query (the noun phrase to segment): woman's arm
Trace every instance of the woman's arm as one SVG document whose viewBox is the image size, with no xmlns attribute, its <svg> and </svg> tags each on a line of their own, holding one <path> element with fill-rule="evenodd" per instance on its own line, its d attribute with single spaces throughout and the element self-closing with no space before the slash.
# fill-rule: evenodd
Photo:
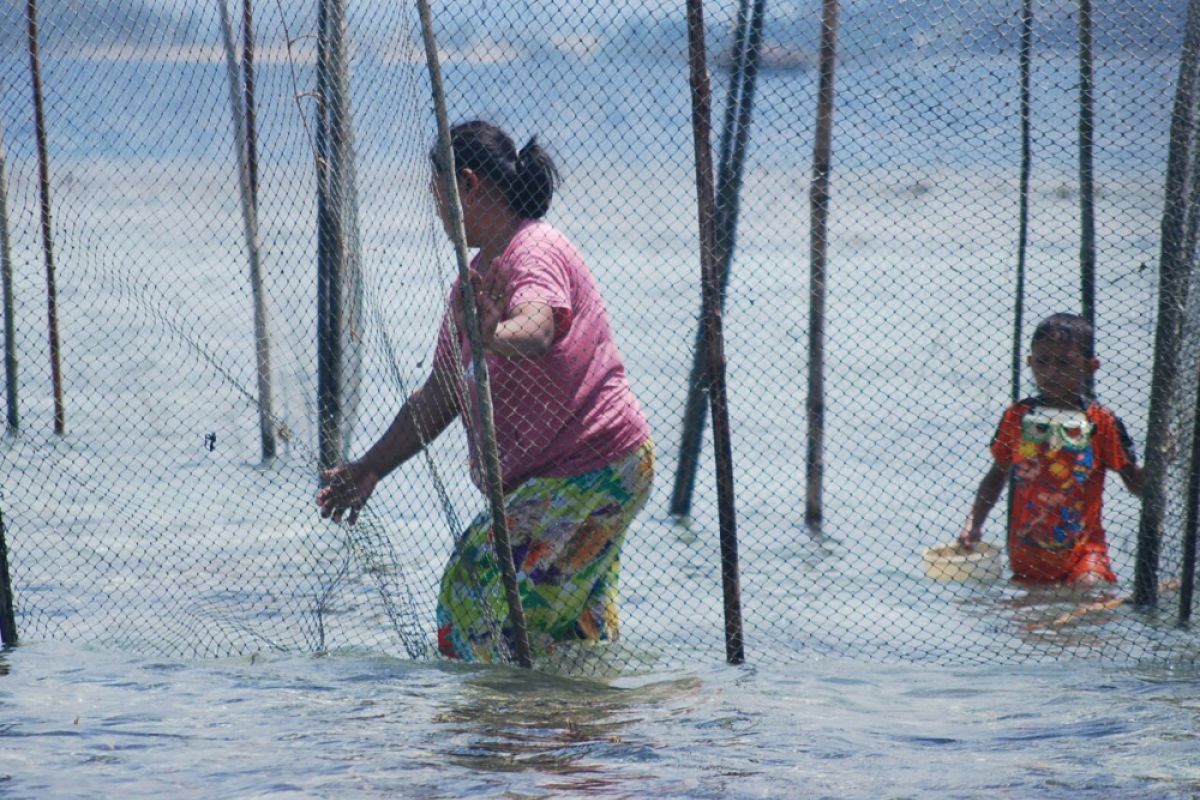
<svg viewBox="0 0 1200 800">
<path fill-rule="evenodd" d="M 413 456 L 425 445 L 442 433 L 459 414 L 456 395 L 453 389 L 452 377 L 435 371 L 402 407 L 385 433 L 358 461 L 382 478 Z"/>
<path fill-rule="evenodd" d="M 436 370 L 402 407 L 382 437 L 358 460 L 338 465 L 321 473 L 326 485 L 317 493 L 316 500 L 322 517 L 330 517 L 339 522 L 348 512 L 348 522 L 353 525 L 360 511 L 380 480 L 434 439 L 458 416 L 459 412 L 451 376 Z"/>
<path fill-rule="evenodd" d="M 548 304 L 530 302 L 519 305 L 513 310 L 512 315 L 497 324 L 490 335 L 484 334 L 484 348 L 495 354 L 510 358 L 516 357 L 535 358 L 547 352 L 554 343 L 556 332 L 553 310 Z"/>
<path fill-rule="evenodd" d="M 507 358 L 536 358 L 547 352 L 554 344 L 557 330 L 553 307 L 539 302 L 526 302 L 515 306 L 509 315 L 506 308 L 507 282 L 501 270 L 494 264 L 485 276 L 473 271 L 468 278 L 474 288 L 484 349 Z M 460 328 L 463 324 L 461 308 L 455 308 Z"/>
</svg>

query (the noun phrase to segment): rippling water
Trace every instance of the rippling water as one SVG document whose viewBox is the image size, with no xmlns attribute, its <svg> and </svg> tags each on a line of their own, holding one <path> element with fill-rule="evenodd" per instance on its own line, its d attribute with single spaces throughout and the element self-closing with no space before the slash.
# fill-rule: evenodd
<svg viewBox="0 0 1200 800">
<path fill-rule="evenodd" d="M 1134 659 L 1163 642 L 1195 652 L 1169 619 L 1149 637 L 1129 607 L 1116 613 L 1122 624 L 1046 632 L 1063 609 L 1011 587 L 930 586 L 918 568 L 919 550 L 955 529 L 982 469 L 985 443 L 1004 391 L 1016 172 L 1015 63 L 983 60 L 909 65 L 894 73 L 862 61 L 839 72 L 837 178 L 832 352 L 851 354 L 832 363 L 831 440 L 839 443 L 825 540 L 802 536 L 793 518 L 802 466 L 795 404 L 765 399 L 803 396 L 802 314 L 798 312 L 794 223 L 809 213 L 795 177 L 808 172 L 811 73 L 763 75 L 733 294 L 729 318 L 735 420 L 751 666 L 722 667 L 717 654 L 697 654 L 690 669 L 600 681 L 494 668 L 404 662 L 363 650 L 328 655 L 174 661 L 114 651 L 174 614 L 185 586 L 184 644 L 211 623 L 210 607 L 241 624 L 252 592 L 218 594 L 204 581 L 217 562 L 224 586 L 242 586 L 265 563 L 296 576 L 324 561 L 301 547 L 268 551 L 295 534 L 282 510 L 315 524 L 307 471 L 293 486 L 277 475 L 274 513 L 261 510 L 267 495 L 239 454 L 197 457 L 203 431 L 188 411 L 204 399 L 188 380 L 140 366 L 149 404 L 132 412 L 101 394 L 73 396 L 70 445 L 10 459 L 21 486 L 5 486 L 18 561 L 18 607 L 62 637 L 101 617 L 112 651 L 39 640 L 0 653 L 0 799 L 128 797 L 215 798 L 431 797 L 1200 798 L 1200 671 L 1102 666 L 1091 661 L 961 668 L 818 659 L 827 652 L 947 660 L 954 655 L 1026 657 L 1088 647 L 1104 632 Z M 206 346 L 223 359 L 245 309 L 217 299 L 217 271 L 242 233 L 234 210 L 198 233 L 176 227 L 162 189 L 181 181 L 205 216 L 218 207 L 217 165 L 229 173 L 222 64 L 163 66 L 162 87 L 210 86 L 210 93 L 114 91 L 102 116 L 82 115 L 74 141 L 56 128 L 55 159 L 71 178 L 57 185 L 56 210 L 73 231 L 74 329 L 95 332 L 94 321 L 127 304 L 145 315 L 113 320 L 121 357 L 72 363 L 76 384 L 127 391 L 126 354 L 158 348 L 158 306 L 128 303 L 145 286 L 165 286 L 162 307 L 214 331 Z M 599 61 L 550 86 L 537 62 L 451 67 L 458 80 L 524 87 L 507 113 L 555 142 L 576 180 L 564 188 L 560 213 L 614 291 L 612 310 L 635 381 L 659 429 L 673 432 L 695 309 L 688 148 L 651 145 L 688 142 L 687 92 L 678 72 Z M 1116 59 L 1100 62 L 1101 95 L 1130 114 L 1100 114 L 1101 219 L 1110 221 L 1102 311 L 1106 385 L 1143 443 L 1153 278 L 1174 59 Z M 656 647 L 720 630 L 711 526 L 682 532 L 645 518 L 630 543 L 625 615 Z M 1038 276 L 1029 316 L 1073 302 L 1075 237 L 1069 177 L 1075 173 L 1073 80 L 1040 81 L 1034 203 L 1044 214 L 1030 245 Z M 363 169 L 363 218 L 382 264 L 400 263 L 401 197 L 391 171 Z M 49 61 L 46 83 L 78 111 L 94 86 L 135 86 L 149 74 L 144 66 Z M 284 191 L 287 214 L 263 215 L 278 266 L 308 267 L 310 210 Z M 358 106 L 363 162 L 415 141 L 387 102 Z M 35 241 L 29 114 L 11 128 L 23 241 Z M 175 488 L 115 432 L 154 415 Z M 412 374 L 430 349 L 428 316 L 388 320 Z M 1134 507 L 1121 495 L 1108 506 L 1122 578 L 1132 576 Z M 56 469 L 75 463 L 80 482 L 51 505 L 34 470 Z M 440 550 L 412 567 L 415 603 L 432 604 Z M 281 294 L 277 323 L 307 344 L 311 313 Z M 276 171 L 307 187 L 306 149 L 274 152 Z M 27 308 L 43 308 L 36 247 L 23 250 Z M 298 125 L 287 88 L 283 114 L 263 116 L 264 143 Z M 97 470 L 79 455 L 115 448 L 134 468 Z M 377 84 L 391 87 L 415 68 L 381 64 Z M 261 86 L 291 86 L 288 69 L 262 69 Z M 1069 74 L 1073 55 L 1043 58 L 1038 70 Z M 425 508 L 390 523 L 434 530 Z M 104 581 L 69 574 L 82 563 L 105 565 Z M 491 112 L 467 92 L 455 114 Z M 186 417 L 179 440 L 164 434 L 168 414 Z M 199 544 L 180 554 L 177 542 L 220 541 L 225 559 Z M 107 566 L 119 555 L 140 569 L 133 579 Z M 113 498 L 120 514 L 99 514 L 97 498 Z M 5 108 L 24 108 L 10 79 Z M 898 397 L 911 417 L 891 427 Z M 221 494 L 230 485 L 243 492 L 239 508 Z M 4 74 L 19 75 L 25 60 L 12 55 Z M 392 414 L 394 393 L 375 398 Z M 152 536 L 129 520 L 149 517 Z M 97 423 L 79 423 L 88 402 Z M 112 479 L 112 492 L 83 492 Z"/>
<path fill-rule="evenodd" d="M 567 679 L 499 667 L 414 664 L 360 653 L 272 660 L 164 661 L 41 642 L 0 653 L 0 798 L 169 797 L 178 798 L 317 797 L 880 798 L 1194 798 L 1200 790 L 1200 673 L 1163 670 L 1105 670 L 1087 665 L 962 669 L 824 661 L 771 668 L 711 666 L 607 682 Z"/>
</svg>

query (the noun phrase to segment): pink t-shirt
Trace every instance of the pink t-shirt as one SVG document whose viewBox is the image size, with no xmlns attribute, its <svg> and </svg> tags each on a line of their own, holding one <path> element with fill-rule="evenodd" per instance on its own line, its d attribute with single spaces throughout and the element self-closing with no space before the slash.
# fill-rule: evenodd
<svg viewBox="0 0 1200 800">
<path fill-rule="evenodd" d="M 525 221 L 491 269 L 501 269 L 506 276 L 507 310 L 529 302 L 546 304 L 554 310 L 557 338 L 549 350 L 539 358 L 512 358 L 486 353 L 502 479 L 506 492 L 530 477 L 564 477 L 589 473 L 621 458 L 645 442 L 649 435 L 648 424 L 630 388 L 595 280 L 578 251 L 562 233 L 543 221 Z M 449 310 L 443 318 L 434 359 L 435 369 L 459 376 L 456 384 L 461 407 L 471 411 L 462 417 L 468 434 L 473 479 L 482 486 L 477 434 L 480 425 L 475 403 L 475 384 L 469 343 L 465 332 L 459 332 L 461 359 L 456 369 L 450 333 L 453 317 Z M 450 302 L 458 303 L 458 280 L 451 289 Z M 471 266 L 481 272 L 488 267 L 478 264 L 478 255 Z"/>
</svg>

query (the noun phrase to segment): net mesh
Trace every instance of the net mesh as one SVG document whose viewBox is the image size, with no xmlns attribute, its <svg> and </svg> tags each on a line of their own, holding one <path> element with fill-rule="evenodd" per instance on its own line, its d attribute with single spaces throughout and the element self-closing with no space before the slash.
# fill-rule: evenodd
<svg viewBox="0 0 1200 800">
<path fill-rule="evenodd" d="M 0 8 L 0 113 L 11 285 L 18 426 L 1 440 L 4 522 L 18 628 L 23 639 L 61 638 L 185 656 L 353 649 L 435 658 L 438 582 L 460 532 L 488 503 L 469 478 L 467 441 L 457 424 L 379 485 L 354 527 L 321 519 L 312 499 L 319 485 L 319 219 L 342 229 L 338 453 L 363 454 L 430 372 L 437 330 L 457 268 L 429 187 L 436 128 L 417 10 L 399 3 L 349 3 L 342 71 L 321 75 L 328 6 L 284 0 L 254 2 L 251 61 L 242 3 L 42 2 L 36 7 L 65 433 L 55 434 L 47 270 L 26 3 Z M 1021 149 L 1021 2 L 975 1 L 847 4 L 838 21 L 826 266 L 822 524 L 805 525 L 811 200 L 822 10 L 819 2 L 705 6 L 716 159 L 737 191 L 718 200 L 736 223 L 723 298 L 745 650 L 751 662 L 837 656 L 964 663 L 1099 658 L 1113 662 L 1195 660 L 1198 642 L 1177 620 L 1200 319 L 1197 291 L 1181 292 L 1180 385 L 1172 396 L 1157 608 L 1132 603 L 1140 504 L 1113 476 L 1104 494 L 1104 519 L 1117 585 L 1089 593 L 998 581 L 935 581 L 925 573 L 924 550 L 956 539 L 990 457 L 987 445 L 1011 396 L 1016 318 L 1021 397 L 1035 392 L 1024 358 L 1037 320 L 1081 307 L 1081 248 L 1089 239 L 1080 197 L 1094 197 L 1096 393 L 1145 444 L 1155 339 L 1164 178 L 1187 9 L 1181 0 L 1111 5 L 1093 10 L 1094 190 L 1080 173 L 1080 5 L 1033 3 L 1028 154 Z M 720 658 L 724 648 L 721 558 L 711 425 L 705 425 L 689 504 L 674 509 L 701 301 L 686 24 L 681 6 L 528 2 L 482 7 L 450 2 L 434 12 L 450 121 L 484 118 L 551 151 L 563 179 L 547 218 L 576 244 L 597 279 L 629 378 L 657 442 L 656 486 L 621 550 L 619 643 L 556 652 L 573 669 L 629 669 Z M 344 151 L 329 141 L 320 100 L 340 80 L 346 88 Z M 762 21 L 758 69 L 751 77 L 736 67 L 756 18 Z M 1004 544 L 1003 505 L 991 513 L 983 539 Z M 1027 240 L 1020 243 L 1023 157 L 1029 168 Z M 247 128 L 246 64 L 254 65 L 253 128 Z M 265 355 L 269 404 L 259 381 Z"/>
</svg>

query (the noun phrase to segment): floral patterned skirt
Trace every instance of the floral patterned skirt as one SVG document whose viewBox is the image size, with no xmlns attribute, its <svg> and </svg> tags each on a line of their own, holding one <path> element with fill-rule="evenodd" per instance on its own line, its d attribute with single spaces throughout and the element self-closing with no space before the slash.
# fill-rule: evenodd
<svg viewBox="0 0 1200 800">
<path fill-rule="evenodd" d="M 533 478 L 521 484 L 505 497 L 506 515 L 518 585 L 533 655 L 551 652 L 556 642 L 576 640 L 614 640 L 618 632 L 617 591 L 620 552 L 626 529 L 648 498 L 653 477 L 654 447 L 650 439 L 628 455 L 594 472 L 566 478 Z M 476 517 L 459 540 L 442 577 L 437 609 L 439 651 L 445 656 L 466 661 L 509 661 L 515 649 L 501 573 L 493 541 L 490 511 Z"/>
</svg>

